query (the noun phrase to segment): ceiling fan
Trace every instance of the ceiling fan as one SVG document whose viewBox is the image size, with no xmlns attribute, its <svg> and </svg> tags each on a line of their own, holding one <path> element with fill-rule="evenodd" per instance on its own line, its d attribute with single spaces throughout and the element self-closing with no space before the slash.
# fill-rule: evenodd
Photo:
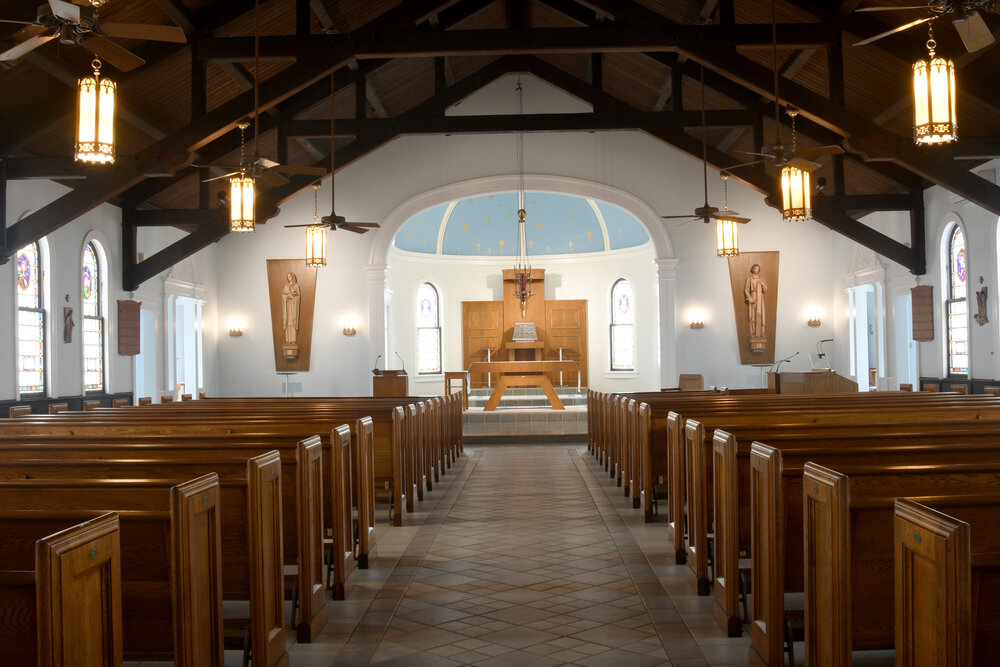
<svg viewBox="0 0 1000 667">
<path fill-rule="evenodd" d="M 54 39 L 65 45 L 79 44 L 123 72 L 132 70 L 145 63 L 143 59 L 112 41 L 109 37 L 181 43 L 187 42 L 184 31 L 176 26 L 99 22 L 97 9 L 104 4 L 104 0 L 77 0 L 73 3 L 62 0 L 47 0 L 47 4 L 38 6 L 35 22 L 0 19 L 0 23 L 18 24 L 25 26 L 13 35 L 17 45 L 0 53 L 0 62 L 17 60 L 36 48 Z"/>
<path fill-rule="evenodd" d="M 259 62 L 259 0 L 255 4 L 254 53 L 254 83 L 253 87 L 254 103 L 253 123 L 254 127 L 253 147 L 255 152 L 251 155 L 247 155 L 245 133 L 250 124 L 250 119 L 242 119 L 236 123 L 241 132 L 241 156 L 238 164 L 197 164 L 191 165 L 198 168 L 224 169 L 227 173 L 202 180 L 204 183 L 228 178 L 241 174 L 262 180 L 274 188 L 290 182 L 280 174 L 326 176 L 326 170 L 322 167 L 287 165 L 262 157 L 256 152 L 259 144 L 259 88 L 258 84 Z"/>
<path fill-rule="evenodd" d="M 345 217 L 335 213 L 335 139 L 336 135 L 335 131 L 334 78 L 332 74 L 330 87 L 331 97 L 331 144 L 330 148 L 331 202 L 331 213 L 310 224 L 284 225 L 288 228 L 306 227 L 317 224 L 322 224 L 332 231 L 342 229 L 359 234 L 365 233 L 371 228 L 378 228 L 379 224 L 372 222 L 359 222 L 347 221 Z"/>
<path fill-rule="evenodd" d="M 701 101 L 703 182 L 704 202 L 702 206 L 694 209 L 693 214 L 672 215 L 660 216 L 664 219 L 688 219 L 687 222 L 692 222 L 696 220 L 701 220 L 707 224 L 724 216 L 726 219 L 741 223 L 749 222 L 750 218 L 743 218 L 738 216 L 737 212 L 728 208 L 727 203 L 722 210 L 708 204 L 707 153 L 707 127 L 705 105 L 704 67 L 701 71 Z"/>
<path fill-rule="evenodd" d="M 909 22 L 855 43 L 854 46 L 864 45 L 948 14 L 952 15 L 951 21 L 962 40 L 967 52 L 973 52 L 991 45 L 996 42 L 981 13 L 996 13 L 996 0 L 961 0 L 957 2 L 950 0 L 929 0 L 926 5 L 897 7 L 881 6 L 858 8 L 855 12 L 877 12 L 903 10 L 925 10 L 929 16 Z"/>
<path fill-rule="evenodd" d="M 777 34 L 773 0 L 771 4 L 772 20 L 772 61 L 775 108 L 775 143 L 769 146 L 763 146 L 761 152 L 738 151 L 746 154 L 759 156 L 759 158 L 730 168 L 734 169 L 759 163 L 766 160 L 771 160 L 780 167 L 791 166 L 809 173 L 821 165 L 809 159 L 828 155 L 837 155 L 845 152 L 841 146 L 829 145 L 800 150 L 796 146 L 795 119 L 799 111 L 786 106 L 786 112 L 791 118 L 792 142 L 790 147 L 783 144 L 780 139 L 780 115 L 781 107 L 779 93 L 779 80 L 780 76 L 777 60 Z"/>
</svg>

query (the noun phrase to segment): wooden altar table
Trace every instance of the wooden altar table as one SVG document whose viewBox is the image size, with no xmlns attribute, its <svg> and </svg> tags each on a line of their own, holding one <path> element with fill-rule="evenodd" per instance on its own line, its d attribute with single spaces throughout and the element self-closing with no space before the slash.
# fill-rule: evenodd
<svg viewBox="0 0 1000 667">
<path fill-rule="evenodd" d="M 560 410 L 565 409 L 545 372 L 576 372 L 579 380 L 580 369 L 576 361 L 509 361 L 505 362 L 472 362 L 469 368 L 469 373 L 495 373 L 499 375 L 498 382 L 483 411 L 495 411 L 506 388 L 536 386 L 543 390 L 553 409 Z"/>
</svg>

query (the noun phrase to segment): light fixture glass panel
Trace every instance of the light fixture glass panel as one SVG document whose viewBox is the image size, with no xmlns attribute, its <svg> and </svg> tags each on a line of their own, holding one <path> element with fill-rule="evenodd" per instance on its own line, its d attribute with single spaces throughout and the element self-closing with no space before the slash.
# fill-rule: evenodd
<svg viewBox="0 0 1000 667">
<path fill-rule="evenodd" d="M 230 232 L 255 232 L 254 209 L 255 183 L 253 178 L 242 173 L 230 179 L 231 190 L 230 195 Z"/>
<path fill-rule="evenodd" d="M 954 62 L 933 55 L 932 40 L 928 42 L 930 49 L 930 59 L 917 61 L 913 66 L 914 118 L 914 141 L 918 144 L 933 144 L 948 143 L 957 140 L 957 122 L 956 105 L 957 93 Z"/>
<path fill-rule="evenodd" d="M 321 225 L 311 225 L 306 228 L 306 256 L 305 261 L 308 266 L 326 266 L 327 262 L 326 253 L 326 245 L 327 235 L 325 227 Z"/>
<path fill-rule="evenodd" d="M 81 78 L 78 82 L 78 113 L 77 138 L 74 156 L 77 161 L 96 163 L 113 163 L 115 159 L 114 136 L 114 120 L 116 85 L 113 81 L 100 76 L 100 61 L 94 60 L 94 75 Z"/>
<path fill-rule="evenodd" d="M 809 173 L 790 165 L 786 165 L 781 171 L 781 185 L 783 205 L 783 220 L 798 221 L 811 219 L 811 198 Z"/>
<path fill-rule="evenodd" d="M 738 223 L 731 219 L 723 218 L 717 218 L 717 254 L 721 257 L 731 256 L 739 254 Z"/>
</svg>

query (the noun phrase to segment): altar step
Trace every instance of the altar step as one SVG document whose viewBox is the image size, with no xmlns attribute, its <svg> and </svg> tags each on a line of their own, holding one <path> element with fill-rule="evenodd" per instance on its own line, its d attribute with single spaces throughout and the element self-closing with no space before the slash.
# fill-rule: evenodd
<svg viewBox="0 0 1000 667">
<path fill-rule="evenodd" d="M 587 412 L 585 406 L 572 406 L 564 410 L 554 410 L 546 404 L 545 408 L 501 408 L 495 411 L 485 412 L 481 410 L 471 409 L 463 413 L 463 435 L 470 444 L 477 442 L 496 442 L 509 441 L 515 435 L 519 441 L 533 440 L 539 442 L 574 442 L 586 439 L 587 429 Z"/>
<path fill-rule="evenodd" d="M 512 387 L 505 391 L 498 409 L 509 408 L 551 408 L 549 401 L 542 390 L 536 387 Z M 587 396 L 587 387 L 578 388 L 574 386 L 556 386 L 555 390 L 564 406 L 586 406 Z M 494 389 L 486 387 L 471 389 L 469 399 L 469 409 L 483 409 Z"/>
</svg>

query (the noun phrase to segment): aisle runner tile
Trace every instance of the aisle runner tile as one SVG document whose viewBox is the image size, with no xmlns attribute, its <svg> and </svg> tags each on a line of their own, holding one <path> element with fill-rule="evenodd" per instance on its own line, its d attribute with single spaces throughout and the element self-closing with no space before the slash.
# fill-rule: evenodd
<svg viewBox="0 0 1000 667">
<path fill-rule="evenodd" d="M 429 514 L 350 639 L 337 656 L 336 664 L 433 665 L 481 664 L 486 665 L 612 665 L 705 664 L 696 643 L 679 618 L 666 593 L 577 448 L 538 446 L 482 448 L 465 460 L 435 508 Z"/>
</svg>

